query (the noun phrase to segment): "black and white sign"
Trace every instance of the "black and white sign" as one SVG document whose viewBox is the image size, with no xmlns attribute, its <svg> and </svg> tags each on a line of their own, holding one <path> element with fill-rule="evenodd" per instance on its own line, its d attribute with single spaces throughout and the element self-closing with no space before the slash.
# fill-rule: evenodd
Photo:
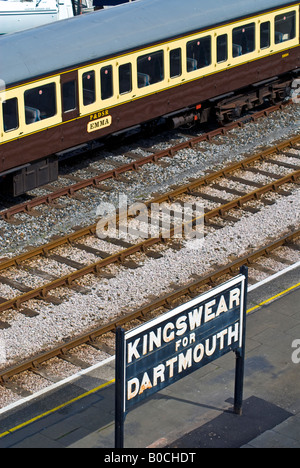
<svg viewBox="0 0 300 468">
<path fill-rule="evenodd" d="M 238 357 L 243 354 L 245 331 L 247 275 L 240 275 L 181 306 L 145 324 L 127 332 L 122 331 L 117 348 L 117 363 L 118 370 L 116 378 L 122 393 L 120 406 L 125 413 L 136 404 L 189 374 L 231 351 L 235 351 Z"/>
<path fill-rule="evenodd" d="M 125 410 L 156 392 L 178 380 L 188 374 L 227 353 L 242 347 L 244 283 L 245 279 L 242 275 L 225 284 L 154 320 L 142 326 L 125 333 L 125 396 Z"/>
</svg>

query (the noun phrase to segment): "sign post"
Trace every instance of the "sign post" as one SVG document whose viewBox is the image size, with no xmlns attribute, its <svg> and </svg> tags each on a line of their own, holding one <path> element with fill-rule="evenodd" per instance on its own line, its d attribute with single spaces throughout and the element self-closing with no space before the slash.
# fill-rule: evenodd
<svg viewBox="0 0 300 468">
<path fill-rule="evenodd" d="M 244 305 L 243 316 L 242 339 L 242 346 L 236 352 L 236 360 L 235 383 L 234 408 L 234 412 L 239 415 L 243 414 L 242 413 L 243 392 L 244 378 L 244 367 L 245 355 L 246 333 L 246 319 L 247 305 L 248 283 L 248 268 L 244 266 L 240 271 L 245 276 L 245 280 L 246 286 L 244 289 Z"/>
<path fill-rule="evenodd" d="M 124 400 L 123 396 L 125 392 L 124 371 L 124 353 L 125 331 L 121 328 L 117 328 L 116 333 L 116 346 L 115 381 L 116 388 L 115 397 L 115 448 L 123 448 L 124 444 L 124 428 L 125 416 Z"/>
<path fill-rule="evenodd" d="M 127 332 L 121 328 L 117 329 L 116 370 L 116 409 L 115 442 L 116 448 L 123 448 L 125 415 L 132 407 L 157 392 L 224 355 L 231 351 L 235 352 L 236 356 L 235 390 L 234 399 L 234 412 L 240 415 L 242 411 L 245 350 L 246 318 L 248 278 L 248 267 L 242 267 L 240 275 L 165 314 Z"/>
</svg>

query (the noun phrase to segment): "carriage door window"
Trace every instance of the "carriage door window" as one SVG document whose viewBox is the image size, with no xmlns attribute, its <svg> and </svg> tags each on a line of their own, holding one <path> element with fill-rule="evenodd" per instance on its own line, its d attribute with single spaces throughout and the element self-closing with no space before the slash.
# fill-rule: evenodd
<svg viewBox="0 0 300 468">
<path fill-rule="evenodd" d="M 226 62 L 228 58 L 228 35 L 226 34 L 222 35 L 217 37 L 217 63 L 219 63 Z"/>
<path fill-rule="evenodd" d="M 296 36 L 296 15 L 295 11 L 287 13 L 276 16 L 275 21 L 275 43 L 278 44 L 290 40 L 294 39 Z"/>
<path fill-rule="evenodd" d="M 174 78 L 178 77 L 182 75 L 182 55 L 181 48 L 176 48 L 178 49 L 171 50 L 170 53 L 170 78 Z"/>
<path fill-rule="evenodd" d="M 12 98 L 3 103 L 2 107 L 3 111 L 3 121 L 4 131 L 7 132 L 17 129 L 19 126 L 18 105 L 18 103 L 17 98 Z"/>
<path fill-rule="evenodd" d="M 63 113 L 67 112 L 72 111 L 77 108 L 76 89 L 76 84 L 75 80 L 73 80 L 63 84 L 62 90 L 63 96 Z"/>
<path fill-rule="evenodd" d="M 100 73 L 101 77 L 101 99 L 104 100 L 111 98 L 113 95 L 113 70 L 112 66 L 107 66 L 102 68 Z"/>
<path fill-rule="evenodd" d="M 82 80 L 83 98 L 83 102 L 84 106 L 90 105 L 90 104 L 94 103 L 96 99 L 95 82 L 95 73 L 94 71 L 90 71 L 83 74 Z"/>
<path fill-rule="evenodd" d="M 271 23 L 269 22 L 265 22 L 261 24 L 260 29 L 260 48 L 263 49 L 269 48 L 271 44 Z"/>
<path fill-rule="evenodd" d="M 79 101 L 78 96 L 78 71 L 74 71 L 66 74 L 62 74 L 60 78 L 61 82 L 61 93 L 62 115 L 62 122 L 68 121 L 77 117 L 78 117 L 78 103 Z"/>
<path fill-rule="evenodd" d="M 119 68 L 119 94 L 124 94 L 128 93 L 132 91 L 132 67 L 131 63 L 126 63 L 128 64 L 121 65 Z"/>
</svg>

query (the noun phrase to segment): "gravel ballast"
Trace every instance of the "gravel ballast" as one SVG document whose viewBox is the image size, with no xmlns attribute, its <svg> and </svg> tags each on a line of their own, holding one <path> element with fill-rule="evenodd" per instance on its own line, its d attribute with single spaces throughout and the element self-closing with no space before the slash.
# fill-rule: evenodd
<svg viewBox="0 0 300 468">
<path fill-rule="evenodd" d="M 213 270 L 215 265 L 227 264 L 228 258 L 236 258 L 264 245 L 266 241 L 289 232 L 289 226 L 299 226 L 300 200 L 300 192 L 298 188 L 292 195 L 278 199 L 274 205 L 264 207 L 256 214 L 245 214 L 242 219 L 233 225 L 228 225 L 221 229 L 207 234 L 204 241 L 187 241 L 180 251 L 168 249 L 163 252 L 163 257 L 159 259 L 148 259 L 136 270 L 121 268 L 117 276 L 111 279 L 100 279 L 90 275 L 85 278 L 84 284 L 91 291 L 83 295 L 68 290 L 68 299 L 65 290 L 60 292 L 66 297 L 65 302 L 58 306 L 50 305 L 41 301 L 29 301 L 27 306 L 39 313 L 38 317 L 28 318 L 19 313 L 8 311 L 3 317 L 12 327 L 0 332 L 5 342 L 8 362 L 33 354 L 109 321 L 123 312 L 133 310 L 145 304 L 149 296 L 160 297 L 170 292 L 170 284 L 183 285 L 191 280 L 191 276 L 195 274 L 200 276 Z M 294 261 L 299 260 L 294 251 Z M 261 273 L 259 279 L 268 276 Z M 286 266 L 279 264 L 279 270 Z M 59 289 L 54 294 L 59 295 Z"/>
<path fill-rule="evenodd" d="M 88 275 L 78 282 L 87 289 L 86 294 L 77 293 L 75 289 L 59 288 L 53 293 L 64 301 L 57 306 L 41 300 L 33 300 L 23 305 L 37 312 L 36 317 L 28 317 L 12 309 L 3 313 L 0 319 L 10 324 L 10 328 L 0 330 L 0 338 L 6 354 L 6 361 L 0 364 L 1 369 L 43 351 L 114 319 L 121 313 L 127 313 L 142 306 L 155 297 L 160 297 L 172 291 L 172 285 L 181 286 L 193 280 L 192 275 L 201 276 L 262 246 L 273 239 L 284 235 L 300 225 L 300 187 L 289 185 L 290 196 L 267 195 L 276 202 L 271 206 L 260 204 L 260 212 L 253 214 L 246 211 L 237 223 L 224 223 L 222 230 L 207 229 L 207 234 L 203 243 L 185 242 L 180 251 L 164 247 L 161 259 L 145 258 L 138 254 L 134 259 L 141 267 L 133 270 L 111 264 L 106 271 L 115 276 L 110 279 Z M 208 171 L 218 170 L 231 163 L 242 159 L 275 143 L 299 134 L 300 106 L 293 105 L 272 114 L 268 117 L 234 130 L 229 135 L 217 137 L 213 143 L 203 142 L 195 149 L 182 150 L 173 158 L 163 158 L 164 164 L 149 165 L 137 172 L 126 174 L 127 181 L 115 180 L 106 183 L 113 189 L 109 192 L 86 189 L 80 192 L 86 199 L 62 198 L 59 202 L 59 207 L 54 209 L 44 206 L 37 208 L 42 216 L 34 217 L 22 214 L 16 216 L 17 224 L 8 224 L 0 219 L 0 257 L 11 257 L 23 252 L 30 246 L 37 246 L 49 242 L 53 236 L 62 236 L 72 231 L 74 227 L 94 224 L 97 220 L 96 212 L 100 203 L 109 202 L 117 204 L 120 194 L 126 194 L 129 203 L 150 200 L 154 193 L 163 193 L 173 186 L 186 183 L 192 178 L 200 178 Z M 170 146 L 170 140 L 189 138 L 179 131 L 139 143 L 136 148 L 124 147 L 122 151 L 135 151 L 147 156 L 145 149 L 155 144 L 157 151 Z M 28 262 L 28 266 L 42 269 L 50 275 L 68 274 L 72 268 L 48 259 L 35 259 Z M 10 269 L 10 278 L 26 283 L 29 287 L 39 286 L 43 280 L 26 273 L 26 263 L 22 269 Z M 89 238 L 86 245 L 111 253 L 117 252 L 121 248 L 96 238 Z M 102 151 L 100 159 L 89 162 L 90 169 L 102 171 L 111 169 L 109 164 L 103 163 L 105 156 L 112 158 L 112 154 Z M 93 255 L 74 249 L 72 259 L 84 264 L 97 260 Z M 296 262 L 300 260 L 300 253 L 284 247 L 279 252 L 281 257 Z M 0 390 L 0 407 L 16 399 L 15 394 L 8 389 Z M 8 285 L 0 284 L 0 297 L 15 297 L 16 291 Z M 262 264 L 275 271 L 286 268 L 286 264 L 269 259 Z M 77 368 L 69 363 L 65 363 L 60 372 L 70 376 Z M 258 281 L 268 277 L 267 273 L 256 271 L 250 274 Z M 248 172 L 247 177 L 252 180 L 266 182 L 265 178 Z M 35 391 L 36 383 L 27 379 L 27 391 Z M 226 182 L 228 187 L 243 190 L 243 186 Z M 95 362 L 102 357 L 97 353 L 91 360 Z M 125 163 L 125 159 L 121 154 L 115 159 Z M 65 251 L 63 246 L 57 253 L 63 255 Z M 227 192 L 222 193 L 223 197 L 232 198 Z M 83 175 L 82 169 L 78 169 L 76 175 Z M 47 382 L 41 382 L 41 387 L 46 386 Z"/>
</svg>

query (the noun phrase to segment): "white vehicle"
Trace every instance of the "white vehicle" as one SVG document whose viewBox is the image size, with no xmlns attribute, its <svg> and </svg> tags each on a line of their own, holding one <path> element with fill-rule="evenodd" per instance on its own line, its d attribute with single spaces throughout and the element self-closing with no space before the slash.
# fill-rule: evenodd
<svg viewBox="0 0 300 468">
<path fill-rule="evenodd" d="M 4 1 L 0 0 L 0 34 L 4 34 L 11 33 L 31 28 L 74 16 L 72 2 L 71 0 L 33 0 L 29 1 L 11 0 Z"/>
</svg>

